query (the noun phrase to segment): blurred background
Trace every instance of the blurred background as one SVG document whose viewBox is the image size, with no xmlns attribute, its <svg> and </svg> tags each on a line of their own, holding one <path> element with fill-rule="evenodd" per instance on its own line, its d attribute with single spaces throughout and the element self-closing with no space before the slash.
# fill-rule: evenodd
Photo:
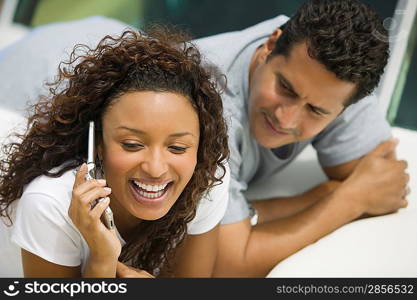
<svg viewBox="0 0 417 300">
<path fill-rule="evenodd" d="M 109 0 L 0 0 L 0 49 L 18 39 L 31 28 L 50 23 L 74 20 L 96 15 L 100 15 L 116 19 L 139 28 L 151 23 L 165 23 L 178 26 L 182 29 L 187 31 L 195 38 L 201 37 L 223 32 L 242 29 L 280 14 L 291 16 L 305 0 L 259 0 L 255 1 L 243 0 Z M 391 53 L 391 60 L 378 91 L 382 110 L 386 112 L 388 119 L 392 125 L 417 131 L 417 56 L 416 40 L 417 36 L 417 20 L 416 15 L 417 5 L 415 0 L 362 0 L 368 4 L 373 6 L 384 20 L 384 26 L 390 31 Z"/>
</svg>

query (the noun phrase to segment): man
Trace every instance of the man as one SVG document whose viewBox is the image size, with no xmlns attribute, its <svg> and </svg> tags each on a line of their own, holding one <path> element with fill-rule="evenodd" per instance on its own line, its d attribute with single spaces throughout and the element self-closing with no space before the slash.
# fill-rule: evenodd
<svg viewBox="0 0 417 300">
<path fill-rule="evenodd" d="M 230 123 L 231 170 L 232 176 L 229 205 L 220 230 L 220 245 L 215 276 L 264 276 L 276 263 L 341 226 L 365 214 L 376 215 L 393 212 L 407 205 L 405 198 L 408 176 L 403 172 L 407 164 L 395 160 L 395 145 L 391 142 L 385 142 L 372 151 L 375 146 L 390 137 L 390 127 L 378 110 L 375 96 L 369 96 L 378 83 L 388 59 L 388 43 L 378 39 L 376 33 L 387 34 L 375 12 L 356 0 L 340 1 L 307 1 L 291 19 L 282 15 L 239 32 L 226 33 L 196 41 L 208 61 L 217 65 L 227 77 L 227 89 L 224 95 L 224 103 Z M 310 142 L 316 150 L 321 166 L 331 181 L 324 183 L 301 195 L 284 198 L 270 197 L 279 193 L 272 178 L 293 160 Z M 265 201 L 250 201 L 246 195 L 261 182 L 265 188 Z M 258 225 L 251 227 L 251 205 L 257 213 Z"/>
</svg>

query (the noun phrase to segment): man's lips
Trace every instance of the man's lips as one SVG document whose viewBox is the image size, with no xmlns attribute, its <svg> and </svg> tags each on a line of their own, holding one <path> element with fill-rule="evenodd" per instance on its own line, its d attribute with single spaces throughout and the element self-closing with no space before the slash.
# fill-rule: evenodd
<svg viewBox="0 0 417 300">
<path fill-rule="evenodd" d="M 285 131 L 279 130 L 277 130 L 269 119 L 267 115 L 264 112 L 264 117 L 265 121 L 271 130 L 278 135 L 282 136 L 285 135 L 289 135 L 290 133 Z"/>
</svg>

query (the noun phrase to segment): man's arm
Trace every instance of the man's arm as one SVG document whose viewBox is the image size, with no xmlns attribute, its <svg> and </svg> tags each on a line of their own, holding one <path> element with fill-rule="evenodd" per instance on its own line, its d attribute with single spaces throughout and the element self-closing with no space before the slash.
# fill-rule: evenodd
<svg viewBox="0 0 417 300">
<path fill-rule="evenodd" d="M 339 186 L 341 182 L 333 180 L 324 182 L 299 195 L 288 197 L 281 197 L 250 202 L 257 212 L 258 216 L 258 224 L 275 220 L 291 216 L 311 206 L 321 199 L 329 195 Z"/>
<path fill-rule="evenodd" d="M 335 166 L 327 167 L 323 167 L 324 172 L 330 180 L 322 183 L 299 195 L 288 197 L 282 197 L 256 201 L 252 201 L 252 205 L 256 210 L 258 214 L 258 224 L 290 216 L 300 212 L 305 209 L 311 206 L 321 199 L 331 194 L 340 184 L 344 180 L 351 174 L 361 159 L 357 159 Z"/>
<path fill-rule="evenodd" d="M 219 252 L 214 277 L 264 277 L 274 265 L 285 258 L 329 233 L 358 216 L 358 212 L 349 201 L 345 201 L 338 194 L 318 202 L 310 208 L 292 216 L 261 224 L 251 227 L 249 219 L 235 223 L 221 226 L 220 235 Z"/>
<path fill-rule="evenodd" d="M 213 272 L 215 262 L 217 253 L 218 245 L 219 225 L 214 227 L 214 228 L 207 232 L 202 234 L 193 235 L 187 234 L 183 242 L 177 247 L 174 257 L 169 258 L 169 266 L 166 265 L 161 271 L 158 277 L 211 277 Z M 117 277 L 130 278 L 151 278 L 154 277 L 145 271 L 130 267 L 122 263 L 118 262 L 117 269 Z"/>
<path fill-rule="evenodd" d="M 335 180 L 342 181 L 349 177 L 349 176 L 353 171 L 358 163 L 359 163 L 360 159 L 356 159 L 339 165 L 328 167 L 323 167 L 323 170 L 327 176 L 330 180 Z"/>
<path fill-rule="evenodd" d="M 219 251 L 214 276 L 262 277 L 280 261 L 338 228 L 366 213 L 373 215 L 387 214 L 406 206 L 407 202 L 404 198 L 404 189 L 409 179 L 405 172 L 406 162 L 386 158 L 388 153 L 394 151 L 395 144 L 391 141 L 383 143 L 360 161 L 354 171 L 333 193 L 304 210 L 292 216 L 264 223 L 251 227 L 248 219 L 235 223 L 221 226 L 219 238 Z"/>
<path fill-rule="evenodd" d="M 323 169 L 325 173 L 330 180 L 337 180 L 342 181 L 348 178 L 362 158 L 359 158 L 342 164 L 330 167 L 323 167 Z M 388 159 L 396 159 L 397 157 L 396 152 L 394 149 L 393 151 L 386 153 L 384 157 Z"/>
<path fill-rule="evenodd" d="M 187 235 L 182 243 L 176 251 L 175 256 L 172 262 L 172 273 L 163 272 L 162 277 L 168 276 L 177 277 L 211 277 L 213 272 L 214 265 L 216 258 L 218 246 L 219 226 L 218 225 L 208 232 L 196 235 Z"/>
</svg>

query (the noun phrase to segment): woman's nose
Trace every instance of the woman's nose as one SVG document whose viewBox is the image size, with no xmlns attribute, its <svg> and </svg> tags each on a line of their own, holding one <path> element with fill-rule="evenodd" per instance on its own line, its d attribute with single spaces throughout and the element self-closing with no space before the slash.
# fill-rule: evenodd
<svg viewBox="0 0 417 300">
<path fill-rule="evenodd" d="M 151 177 L 158 178 L 163 176 L 168 170 L 168 165 L 165 158 L 164 157 L 160 152 L 161 151 L 149 151 L 149 154 L 145 156 L 145 158 L 141 165 L 144 172 L 145 172 Z"/>
</svg>

